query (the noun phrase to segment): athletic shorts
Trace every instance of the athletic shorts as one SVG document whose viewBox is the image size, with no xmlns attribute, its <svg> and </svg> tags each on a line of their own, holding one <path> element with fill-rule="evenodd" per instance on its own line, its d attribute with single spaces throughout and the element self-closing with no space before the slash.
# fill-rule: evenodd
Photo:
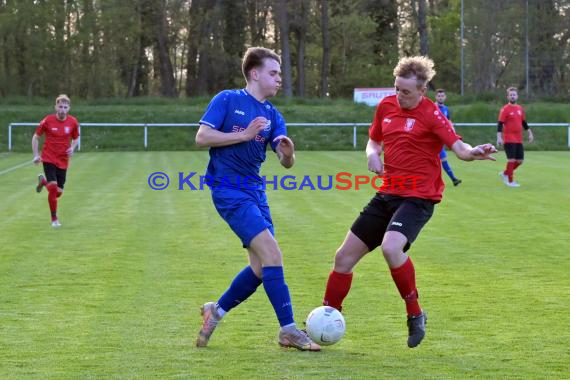
<svg viewBox="0 0 570 380">
<path fill-rule="evenodd" d="M 252 239 L 267 228 L 271 234 L 274 235 L 274 228 L 265 192 L 261 190 L 239 190 L 223 188 L 218 188 L 212 190 L 212 199 L 215 207 L 219 214 L 228 224 L 233 231 L 241 240 L 244 248 L 249 247 Z"/>
<path fill-rule="evenodd" d="M 408 240 L 404 248 L 404 252 L 408 250 L 417 237 L 422 228 L 433 215 L 434 207 L 434 203 L 428 200 L 424 199 L 409 197 L 402 197 L 385 194 L 377 193 L 363 210 L 353 224 L 351 230 L 356 236 L 364 242 L 371 252 L 381 244 L 386 231 L 396 231 L 402 233 Z"/>
<path fill-rule="evenodd" d="M 523 160 L 524 160 L 524 151 L 523 144 L 521 143 L 504 143 L 504 148 L 506 155 L 508 159 Z"/>
<path fill-rule="evenodd" d="M 51 163 L 43 162 L 43 166 L 46 179 L 48 182 L 52 182 L 56 181 L 59 188 L 63 189 L 66 181 L 66 169 L 62 169 Z"/>
<path fill-rule="evenodd" d="M 447 154 L 445 150 L 445 149 L 444 147 L 441 151 L 439 156 L 441 160 L 442 160 L 447 158 Z"/>
</svg>

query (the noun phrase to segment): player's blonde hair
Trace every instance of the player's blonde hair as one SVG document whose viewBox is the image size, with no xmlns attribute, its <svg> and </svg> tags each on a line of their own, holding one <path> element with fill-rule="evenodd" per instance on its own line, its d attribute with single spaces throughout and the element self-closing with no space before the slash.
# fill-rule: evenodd
<svg viewBox="0 0 570 380">
<path fill-rule="evenodd" d="M 61 94 L 56 97 L 55 104 L 57 105 L 61 102 L 67 102 L 69 104 L 71 103 L 70 98 L 65 94 Z"/>
<path fill-rule="evenodd" d="M 417 79 L 418 88 L 425 87 L 430 80 L 434 77 L 436 73 L 433 60 L 425 56 L 414 56 L 410 57 L 405 57 L 400 59 L 397 65 L 394 69 L 393 74 L 396 77 L 400 77 L 408 79 L 414 77 Z"/>
<path fill-rule="evenodd" d="M 518 89 L 515 87 L 511 87 L 507 88 L 507 97 L 511 91 L 517 92 L 518 95 Z"/>
</svg>

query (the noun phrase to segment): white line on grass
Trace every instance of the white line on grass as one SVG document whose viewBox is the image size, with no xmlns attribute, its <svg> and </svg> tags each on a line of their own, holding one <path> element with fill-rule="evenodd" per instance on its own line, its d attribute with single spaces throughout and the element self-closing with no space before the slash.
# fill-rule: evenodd
<svg viewBox="0 0 570 380">
<path fill-rule="evenodd" d="M 20 164 L 10 168 L 6 169 L 2 171 L 0 171 L 0 175 L 2 175 L 10 172 L 27 165 L 32 164 L 32 161 L 27 161 Z"/>
</svg>

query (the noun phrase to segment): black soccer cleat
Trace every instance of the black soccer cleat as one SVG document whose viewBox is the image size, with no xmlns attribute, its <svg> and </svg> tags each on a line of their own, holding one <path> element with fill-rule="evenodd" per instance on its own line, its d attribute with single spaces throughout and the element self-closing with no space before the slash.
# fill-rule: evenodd
<svg viewBox="0 0 570 380">
<path fill-rule="evenodd" d="M 409 348 L 413 348 L 419 345 L 425 336 L 425 332 L 427 320 L 427 314 L 424 310 L 420 315 L 416 316 L 408 316 L 407 323 L 409 334 L 407 343 Z"/>
<path fill-rule="evenodd" d="M 462 180 L 458 179 L 454 179 L 456 180 L 453 180 L 453 185 L 456 186 L 457 186 L 462 183 Z"/>
<path fill-rule="evenodd" d="M 39 193 L 41 192 L 44 186 L 44 183 L 45 179 L 44 175 L 40 174 L 38 176 L 38 184 L 36 188 L 36 192 Z"/>
</svg>

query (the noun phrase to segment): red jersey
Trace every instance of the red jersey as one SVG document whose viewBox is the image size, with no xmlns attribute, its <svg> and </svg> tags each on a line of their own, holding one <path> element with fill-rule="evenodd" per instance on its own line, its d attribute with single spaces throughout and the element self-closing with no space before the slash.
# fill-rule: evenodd
<svg viewBox="0 0 570 380">
<path fill-rule="evenodd" d="M 522 133 L 523 125 L 522 123 L 525 119 L 524 109 L 519 104 L 511 104 L 509 103 L 502 107 L 499 116 L 499 121 L 503 123 L 503 143 L 523 143 L 523 137 Z"/>
<path fill-rule="evenodd" d="M 409 110 L 400 108 L 395 94 L 384 98 L 377 107 L 374 119 L 369 131 L 370 139 L 384 144 L 384 182 L 379 192 L 404 197 L 414 197 L 426 199 L 436 202 L 440 202 L 445 185 L 441 177 L 441 162 L 439 156 L 444 144 L 450 147 L 461 137 L 456 133 L 450 121 L 446 118 L 432 101 L 424 96 L 416 108 Z"/>
<path fill-rule="evenodd" d="M 79 125 L 77 121 L 73 116 L 67 115 L 66 119 L 62 121 L 58 119 L 55 113 L 47 116 L 42 120 L 37 128 L 35 133 L 39 136 L 45 133 L 46 137 L 41 154 L 41 158 L 43 162 L 51 163 L 61 169 L 68 169 L 69 158 L 67 151 L 70 147 L 71 139 L 77 139 L 79 136 Z"/>
</svg>

